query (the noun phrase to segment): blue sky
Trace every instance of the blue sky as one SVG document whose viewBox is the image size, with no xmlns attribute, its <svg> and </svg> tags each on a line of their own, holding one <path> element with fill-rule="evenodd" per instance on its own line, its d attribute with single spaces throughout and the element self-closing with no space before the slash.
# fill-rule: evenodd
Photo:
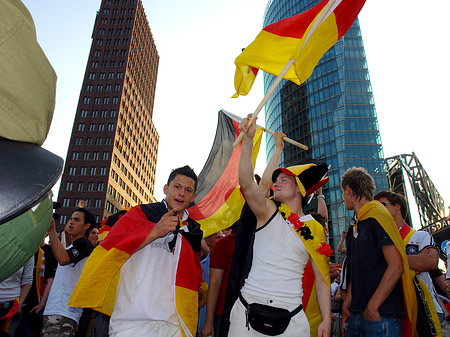
<svg viewBox="0 0 450 337">
<path fill-rule="evenodd" d="M 199 173 L 209 153 L 216 129 L 217 111 L 225 109 L 242 116 L 253 112 L 263 97 L 262 78 L 260 74 L 249 96 L 233 99 L 234 60 L 242 48 L 250 44 L 262 27 L 262 19 L 267 1 L 257 0 L 235 0 L 219 1 L 201 0 L 183 1 L 179 0 L 159 1 L 144 0 L 143 2 L 160 57 L 153 121 L 160 136 L 159 152 L 156 175 L 155 198 L 162 198 L 162 188 L 171 169 L 188 163 Z M 436 0 L 431 3 L 415 0 L 379 0 L 367 2 L 359 16 L 378 116 L 385 157 L 406 153 L 410 154 L 414 151 L 448 206 L 450 202 L 450 184 L 447 174 L 450 165 L 448 104 L 450 69 L 447 65 L 448 17 L 450 3 L 446 0 Z M 39 42 L 58 75 L 56 106 L 52 126 L 44 147 L 65 158 L 91 43 L 91 36 L 96 13 L 100 5 L 100 0 L 25 0 L 25 4 L 34 18 Z M 264 157 L 261 152 L 256 171 L 261 174 L 264 167 Z M 264 125 L 262 114 L 257 123 Z M 53 189 L 57 195 L 59 184 Z"/>
</svg>

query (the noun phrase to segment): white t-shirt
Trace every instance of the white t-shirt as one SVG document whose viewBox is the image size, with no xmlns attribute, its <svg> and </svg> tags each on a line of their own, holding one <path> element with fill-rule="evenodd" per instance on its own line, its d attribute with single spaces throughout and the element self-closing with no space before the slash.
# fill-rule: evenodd
<svg viewBox="0 0 450 337">
<path fill-rule="evenodd" d="M 290 225 L 278 211 L 263 227 L 256 230 L 253 248 L 253 257 L 251 269 L 241 291 L 256 296 L 276 298 L 284 302 L 300 305 L 303 296 L 302 281 L 305 266 L 309 260 L 309 254 L 301 239 Z M 301 221 L 305 222 L 313 219 L 311 215 L 301 217 Z"/>
<path fill-rule="evenodd" d="M 179 326 L 175 305 L 175 297 L 174 293 L 176 270 L 175 261 L 176 257 L 170 250 L 168 245 L 172 240 L 174 235 L 170 233 L 163 237 L 157 239 L 133 254 L 124 264 L 121 268 L 120 277 L 115 300 L 114 308 L 110 322 L 110 332 L 111 334 L 130 329 L 146 324 L 150 321 L 164 321 Z M 182 219 L 187 221 L 188 215 L 186 211 Z M 182 228 L 182 230 L 188 231 L 187 225 Z M 180 236 L 177 240 L 181 240 Z"/>
<path fill-rule="evenodd" d="M 437 247 L 433 238 L 428 232 L 422 231 L 416 231 L 411 237 L 406 247 L 406 255 L 412 255 L 419 254 L 424 248 L 432 246 L 433 247 Z M 416 275 L 421 281 L 425 283 L 425 284 L 429 290 L 434 302 L 437 313 L 443 313 L 441 308 L 436 299 L 436 294 L 433 288 L 432 280 L 428 272 L 422 272 Z"/>
<path fill-rule="evenodd" d="M 87 259 L 86 257 L 74 265 L 72 263 L 63 266 L 59 264 L 58 265 L 54 279 L 44 311 L 44 315 L 61 315 L 74 320 L 78 323 L 82 313 L 83 308 L 77 308 L 68 306 L 68 302 L 77 283 Z M 72 245 L 68 247 L 68 249 L 72 247 Z"/>
</svg>

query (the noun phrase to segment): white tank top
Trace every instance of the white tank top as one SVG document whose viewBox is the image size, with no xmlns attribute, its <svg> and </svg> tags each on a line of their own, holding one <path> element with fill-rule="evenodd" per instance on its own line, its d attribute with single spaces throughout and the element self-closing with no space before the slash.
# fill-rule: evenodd
<svg viewBox="0 0 450 337">
<path fill-rule="evenodd" d="M 277 211 L 267 223 L 256 231 L 253 249 L 253 257 L 251 269 L 242 289 L 242 292 L 265 297 L 273 297 L 288 303 L 301 304 L 303 294 L 302 287 L 302 279 L 305 267 L 309 259 L 309 254 L 301 239 L 288 222 L 284 219 L 282 215 Z M 312 220 L 310 215 L 301 217 L 301 221 Z"/>
</svg>

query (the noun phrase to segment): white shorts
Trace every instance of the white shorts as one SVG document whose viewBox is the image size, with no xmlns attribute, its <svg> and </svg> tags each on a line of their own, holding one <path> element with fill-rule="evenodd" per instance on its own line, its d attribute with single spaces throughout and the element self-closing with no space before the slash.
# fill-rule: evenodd
<svg viewBox="0 0 450 337">
<path fill-rule="evenodd" d="M 246 313 L 246 309 L 240 300 L 238 299 L 233 306 L 230 316 L 230 327 L 228 335 L 230 337 L 253 336 L 259 336 L 263 337 L 266 336 L 252 329 L 252 328 L 249 324 L 247 328 Z M 282 335 L 284 337 L 310 337 L 310 328 L 309 323 L 303 310 L 302 310 L 291 318 L 290 322 L 286 330 Z M 271 298 L 269 303 L 267 298 L 246 294 L 241 294 L 249 304 L 254 303 L 258 303 L 267 305 L 269 304 L 278 307 L 284 308 L 291 311 L 298 307 L 298 305 L 279 301 L 272 299 Z"/>
<path fill-rule="evenodd" d="M 153 337 L 182 337 L 181 331 L 179 326 L 163 321 L 149 321 L 149 322 L 139 326 L 117 332 L 109 335 L 112 337 L 136 337 L 140 336 Z"/>
</svg>

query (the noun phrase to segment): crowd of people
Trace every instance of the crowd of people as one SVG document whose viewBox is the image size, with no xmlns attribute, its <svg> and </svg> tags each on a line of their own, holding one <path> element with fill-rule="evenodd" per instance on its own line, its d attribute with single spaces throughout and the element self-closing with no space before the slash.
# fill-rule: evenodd
<svg viewBox="0 0 450 337">
<path fill-rule="evenodd" d="M 328 166 L 320 161 L 308 160 L 287 168 L 278 168 L 284 134 L 278 132 L 274 134 L 276 148 L 259 183 L 255 180 L 252 161 L 253 138 L 256 126 L 247 118 L 238 126 L 244 134 L 239 167 L 239 182 L 246 201 L 240 220 L 228 228 L 204 238 L 199 224 L 189 217 L 188 207 L 193 202 L 197 185 L 197 176 L 189 166 L 173 169 L 164 188 L 165 199 L 158 203 L 135 206 L 119 217 L 103 241 L 99 246 L 99 228 L 92 213 L 82 204 L 74 211 L 61 235 L 57 234 L 53 218 L 48 230 L 49 245 L 44 241 L 36 254 L 20 269 L 0 284 L 0 318 L 2 334 L 6 336 L 198 336 L 343 336 L 421 336 L 448 336 L 447 310 L 441 299 L 450 295 L 450 279 L 446 286 L 444 276 L 437 268 L 439 254 L 432 236 L 424 231 L 416 231 L 405 223 L 407 204 L 403 195 L 387 191 L 376 194 L 374 181 L 364 168 L 350 168 L 343 174 L 341 185 L 345 207 L 356 215 L 343 233 L 337 249 L 345 258 L 341 267 L 328 261 L 333 251 L 327 243 L 328 229 L 328 213 L 322 191 Z M 303 209 L 311 195 L 315 195 L 318 203 L 317 213 L 305 214 Z"/>
</svg>

